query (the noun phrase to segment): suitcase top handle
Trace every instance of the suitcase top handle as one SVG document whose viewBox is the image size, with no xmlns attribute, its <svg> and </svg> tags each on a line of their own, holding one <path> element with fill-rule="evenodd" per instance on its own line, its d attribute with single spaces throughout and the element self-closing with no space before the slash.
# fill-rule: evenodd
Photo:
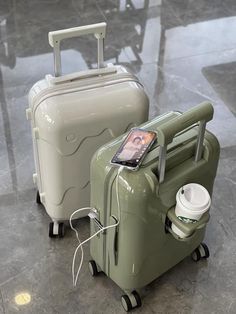
<svg viewBox="0 0 236 314">
<path fill-rule="evenodd" d="M 199 122 L 199 129 L 196 148 L 195 157 L 195 162 L 199 161 L 202 157 L 203 145 L 206 123 L 211 120 L 212 120 L 214 111 L 213 107 L 209 102 L 205 102 L 191 109 L 179 116 L 172 120 L 165 123 L 157 128 L 158 142 L 160 146 L 159 163 L 158 167 L 159 169 L 159 181 L 160 183 L 164 181 L 166 159 L 167 145 L 171 143 L 175 135 L 180 132 L 193 125 L 194 124 Z"/>
<path fill-rule="evenodd" d="M 55 76 L 60 76 L 61 74 L 61 65 L 60 44 L 61 40 L 71 38 L 78 37 L 83 35 L 94 34 L 94 35 L 97 39 L 98 45 L 98 68 L 100 68 L 104 66 L 104 59 L 103 55 L 104 49 L 104 40 L 106 33 L 106 24 L 107 23 L 103 22 L 101 23 L 93 24 L 84 26 L 66 29 L 62 30 L 54 31 L 48 33 L 48 37 L 50 46 L 53 47 L 54 57 L 54 66 Z"/>
</svg>

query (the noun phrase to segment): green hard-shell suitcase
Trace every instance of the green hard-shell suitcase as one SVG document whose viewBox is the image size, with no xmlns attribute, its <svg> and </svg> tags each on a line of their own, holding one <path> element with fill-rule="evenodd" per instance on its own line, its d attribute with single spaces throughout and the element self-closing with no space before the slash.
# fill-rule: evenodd
<svg viewBox="0 0 236 314">
<path fill-rule="evenodd" d="M 127 294 L 122 296 L 122 304 L 126 311 L 141 305 L 141 299 L 136 290 L 148 284 L 192 253 L 192 257 L 196 260 L 210 255 L 207 246 L 202 242 L 204 238 L 206 225 L 209 219 L 209 211 L 204 214 L 199 221 L 193 224 L 184 223 L 177 218 L 174 211 L 176 200 L 176 194 L 180 187 L 188 183 L 198 183 L 205 187 L 211 196 L 218 163 L 220 148 L 216 137 L 205 129 L 206 123 L 213 118 L 213 106 L 208 103 L 203 103 L 182 114 L 173 112 L 162 115 L 142 125 L 140 129 L 156 131 L 158 140 L 147 155 L 138 171 L 132 171 L 125 169 L 118 175 L 118 167 L 111 165 L 110 161 L 126 136 L 126 134 L 101 147 L 95 154 L 91 163 L 91 207 L 95 208 L 96 219 L 91 219 L 91 234 L 93 234 L 103 226 L 114 224 L 120 219 L 118 226 L 102 232 L 91 240 L 90 252 L 93 259 L 89 263 L 90 272 L 94 275 L 102 271 L 114 281 Z M 179 238 L 170 228 L 172 221 L 181 230 L 187 234 L 187 238 Z M 119 217 L 116 187 L 116 181 L 118 177 L 119 191 L 120 215 Z"/>
</svg>

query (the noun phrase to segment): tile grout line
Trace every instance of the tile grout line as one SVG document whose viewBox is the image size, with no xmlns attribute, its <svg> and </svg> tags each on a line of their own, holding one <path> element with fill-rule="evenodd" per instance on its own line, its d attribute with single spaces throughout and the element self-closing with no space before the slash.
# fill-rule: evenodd
<svg viewBox="0 0 236 314">
<path fill-rule="evenodd" d="M 13 280 L 17 278 L 23 274 L 27 272 L 29 272 L 33 270 L 35 266 L 37 266 L 41 263 L 43 259 L 47 259 L 48 257 L 48 255 L 44 255 L 31 266 L 27 266 L 21 271 L 15 275 L 2 282 L 0 282 L 0 288 L 7 284 Z"/>
<path fill-rule="evenodd" d="M 187 59 L 196 57 L 210 54 L 219 53 L 235 50 L 235 47 L 231 47 L 233 48 L 229 48 L 221 50 L 214 50 L 207 52 L 205 52 L 197 54 L 186 56 L 181 57 L 177 58 L 169 58 L 168 60 L 168 58 L 164 61 L 170 61 L 168 62 L 183 60 L 183 59 Z"/>
<path fill-rule="evenodd" d="M 195 57 L 207 54 L 215 53 L 220 52 L 224 52 L 228 51 L 235 50 L 235 47 L 231 47 L 233 48 L 229 48 L 221 50 L 213 50 L 209 52 L 201 53 L 189 56 L 179 57 L 180 58 L 167 59 L 164 61 L 177 61 L 183 59 L 187 59 L 193 57 Z M 175 12 L 171 5 L 167 2 L 167 7 L 168 7 L 170 11 L 172 11 L 173 14 L 180 23 L 181 21 L 181 24 L 184 24 L 184 19 L 180 18 Z"/>
<path fill-rule="evenodd" d="M 203 93 L 197 89 L 191 88 L 186 86 L 182 83 L 180 82 L 181 85 L 184 89 L 199 95 L 213 102 L 216 102 L 217 100 L 212 98 L 209 96 Z M 162 70 L 163 69 L 161 69 L 165 75 L 172 78 L 174 82 L 175 81 L 180 81 L 177 79 L 181 78 L 179 79 L 184 79 L 185 77 L 178 75 L 174 75 Z"/>
<path fill-rule="evenodd" d="M 234 47 L 230 48 L 229 48 L 221 50 L 214 50 L 207 52 L 192 55 L 186 56 L 182 56 L 184 57 L 165 59 L 165 61 L 166 63 L 171 62 L 180 61 L 178 60 L 188 59 L 200 56 L 211 54 L 218 53 L 222 53 L 230 51 L 232 51 L 236 50 L 236 48 Z M 145 62 L 140 65 L 149 65 L 153 64 L 158 66 L 160 69 L 164 68 L 158 65 L 158 61 L 153 61 L 149 62 Z"/>
<path fill-rule="evenodd" d="M 144 63 L 141 65 L 157 65 L 157 69 L 158 69 L 163 73 L 169 77 L 171 77 L 175 80 L 179 78 L 184 78 L 183 76 L 175 75 L 173 75 L 164 70 L 164 67 L 159 66 L 156 62 L 151 62 L 149 63 Z M 213 102 L 216 102 L 216 100 L 210 97 L 209 96 L 202 93 L 198 90 L 195 90 L 190 88 L 183 85 L 182 85 L 184 89 L 190 91 L 199 95 Z M 173 77 L 174 76 L 174 79 Z"/>
</svg>

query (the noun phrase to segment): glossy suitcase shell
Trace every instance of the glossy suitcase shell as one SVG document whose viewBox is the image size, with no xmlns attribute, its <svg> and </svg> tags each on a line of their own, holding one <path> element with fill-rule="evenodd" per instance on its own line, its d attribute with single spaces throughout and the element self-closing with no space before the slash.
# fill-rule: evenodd
<svg viewBox="0 0 236 314">
<path fill-rule="evenodd" d="M 31 121 L 36 172 L 33 177 L 39 191 L 40 200 L 44 205 L 49 216 L 56 222 L 69 219 L 73 211 L 81 207 L 89 206 L 90 200 L 90 160 L 95 151 L 103 144 L 125 132 L 132 127 L 147 120 L 149 103 L 143 88 L 138 79 L 121 66 L 103 65 L 103 40 L 105 36 L 106 23 L 92 25 L 49 33 L 49 41 L 54 49 L 56 78 L 48 74 L 45 79 L 38 82 L 33 86 L 29 94 L 29 108 L 26 115 Z M 84 35 L 93 33 L 98 40 L 98 69 L 90 70 L 61 76 L 60 51 L 60 43 L 62 39 Z M 80 216 L 84 216 L 88 213 L 84 211 Z"/>
<path fill-rule="evenodd" d="M 199 246 L 204 237 L 206 225 L 209 219 L 209 212 L 203 215 L 199 222 L 195 224 L 185 224 L 175 216 L 174 211 L 176 200 L 176 194 L 180 187 L 188 183 L 194 182 L 203 185 L 211 195 L 216 174 L 220 148 L 216 137 L 205 129 L 206 122 L 213 117 L 213 109 L 210 104 L 204 103 L 183 114 L 172 112 L 156 118 L 142 125 L 141 129 L 157 131 L 158 142 L 147 155 L 138 171 L 131 171 L 124 169 L 119 176 L 120 224 L 115 228 L 111 228 L 91 239 L 90 249 L 91 255 L 99 269 L 106 273 L 119 287 L 123 289 L 132 301 L 132 291 L 146 285 L 189 255 Z M 126 136 L 122 136 L 117 139 L 101 147 L 94 156 L 91 163 L 91 206 L 97 210 L 97 219 L 91 219 L 91 234 L 98 230 L 99 226 L 107 226 L 115 223 L 119 220 L 119 216 L 116 191 L 116 184 L 118 168 L 111 165 L 110 161 Z M 188 234 L 187 238 L 181 239 L 173 233 L 170 227 L 172 221 L 183 231 Z M 200 121 L 199 127 L 195 124 Z"/>
</svg>

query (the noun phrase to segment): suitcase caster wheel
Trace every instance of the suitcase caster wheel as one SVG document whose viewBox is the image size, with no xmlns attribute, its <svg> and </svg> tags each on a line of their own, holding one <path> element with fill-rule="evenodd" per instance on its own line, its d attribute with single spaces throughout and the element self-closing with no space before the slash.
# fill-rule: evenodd
<svg viewBox="0 0 236 314">
<path fill-rule="evenodd" d="M 209 250 L 206 244 L 205 243 L 201 243 L 199 246 L 199 247 L 196 248 L 192 254 L 192 259 L 196 262 L 203 258 L 208 259 L 210 255 Z"/>
<path fill-rule="evenodd" d="M 49 237 L 52 238 L 59 236 L 57 237 L 62 238 L 63 238 L 65 233 L 64 228 L 64 223 L 61 223 L 57 224 L 59 223 L 50 222 L 49 225 Z"/>
<path fill-rule="evenodd" d="M 59 223 L 58 234 L 59 238 L 63 238 L 65 234 L 64 223 Z"/>
<path fill-rule="evenodd" d="M 89 270 L 92 276 L 97 276 L 99 272 L 98 273 L 98 269 L 95 261 L 94 260 L 90 260 L 89 263 Z"/>
<path fill-rule="evenodd" d="M 122 305 L 125 311 L 128 312 L 133 309 L 139 307 L 141 307 L 142 304 L 141 299 L 139 295 L 136 291 L 133 291 L 130 296 L 126 295 L 122 295 L 121 300 Z"/>
<path fill-rule="evenodd" d="M 39 192 L 37 189 L 36 198 L 36 203 L 40 205 L 42 204 L 41 201 Z"/>
<path fill-rule="evenodd" d="M 54 227 L 54 223 L 52 222 L 50 222 L 49 225 L 49 237 L 52 238 L 56 236 L 57 235 L 54 235 L 53 231 Z"/>
</svg>

